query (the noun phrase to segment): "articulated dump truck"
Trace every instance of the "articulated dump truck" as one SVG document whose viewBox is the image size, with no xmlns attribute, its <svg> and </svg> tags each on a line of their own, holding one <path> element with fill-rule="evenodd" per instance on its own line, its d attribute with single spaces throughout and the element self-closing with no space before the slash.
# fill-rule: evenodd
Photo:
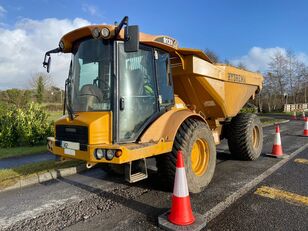
<svg viewBox="0 0 308 231">
<path fill-rule="evenodd" d="M 148 177 L 146 159 L 152 157 L 156 159 L 157 172 L 161 184 L 168 189 L 172 189 L 176 166 L 176 158 L 178 150 L 182 150 L 184 158 L 189 190 L 193 193 L 198 193 L 209 184 L 213 176 L 216 163 L 216 147 L 223 138 L 227 139 L 231 154 L 236 158 L 246 160 L 254 160 L 259 157 L 263 144 L 263 134 L 260 121 L 256 115 L 238 113 L 248 100 L 261 90 L 263 78 L 260 74 L 222 64 L 214 64 L 202 50 L 179 48 L 176 40 L 167 36 L 158 36 L 140 33 L 138 26 L 129 26 L 127 16 L 117 25 L 89 25 L 70 32 L 62 37 L 57 48 L 46 52 L 43 64 L 49 73 L 51 53 L 71 53 L 72 57 L 65 86 L 64 115 L 55 122 L 55 135 L 48 138 L 48 150 L 63 159 L 76 159 L 85 161 L 88 168 L 98 164 L 111 174 L 123 174 L 128 182 L 135 182 Z"/>
</svg>

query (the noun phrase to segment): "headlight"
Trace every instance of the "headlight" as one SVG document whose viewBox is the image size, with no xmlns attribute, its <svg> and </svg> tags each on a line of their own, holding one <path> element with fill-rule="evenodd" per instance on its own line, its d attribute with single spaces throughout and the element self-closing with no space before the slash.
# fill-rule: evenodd
<svg viewBox="0 0 308 231">
<path fill-rule="evenodd" d="M 95 155 L 96 159 L 100 160 L 100 159 L 104 158 L 105 154 L 105 150 L 101 149 L 96 149 L 95 151 Z"/>
<path fill-rule="evenodd" d="M 103 38 L 108 38 L 110 34 L 110 30 L 107 28 L 103 28 L 101 32 Z"/>
<path fill-rule="evenodd" d="M 109 149 L 108 151 L 107 149 L 106 156 L 107 161 L 108 160 L 112 160 L 114 158 L 115 152 L 114 150 Z"/>
<path fill-rule="evenodd" d="M 98 28 L 96 28 L 91 31 L 92 35 L 95 39 L 99 38 L 100 34 L 100 29 Z"/>
</svg>

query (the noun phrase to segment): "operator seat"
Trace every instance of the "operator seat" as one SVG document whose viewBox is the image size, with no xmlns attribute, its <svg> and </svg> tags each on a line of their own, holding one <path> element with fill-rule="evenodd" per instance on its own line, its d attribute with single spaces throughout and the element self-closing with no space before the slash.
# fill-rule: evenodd
<svg viewBox="0 0 308 231">
<path fill-rule="evenodd" d="M 94 104 L 101 103 L 103 100 L 103 94 L 100 88 L 99 88 L 95 85 L 89 84 L 83 85 L 79 93 L 79 96 L 81 108 L 82 111 L 89 111 L 93 110 L 93 108 Z"/>
</svg>

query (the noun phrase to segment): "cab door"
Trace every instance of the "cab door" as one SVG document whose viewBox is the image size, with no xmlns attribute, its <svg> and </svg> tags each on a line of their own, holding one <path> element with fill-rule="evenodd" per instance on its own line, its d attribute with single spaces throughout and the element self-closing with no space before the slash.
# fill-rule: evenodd
<svg viewBox="0 0 308 231">
<path fill-rule="evenodd" d="M 118 48 L 118 115 L 117 141 L 120 143 L 135 141 L 147 125 L 156 117 L 159 112 L 158 105 L 157 87 L 155 79 L 154 56 L 153 53 L 153 48 L 141 45 L 139 50 L 136 52 L 125 52 L 124 49 L 123 43 L 119 43 Z"/>
</svg>

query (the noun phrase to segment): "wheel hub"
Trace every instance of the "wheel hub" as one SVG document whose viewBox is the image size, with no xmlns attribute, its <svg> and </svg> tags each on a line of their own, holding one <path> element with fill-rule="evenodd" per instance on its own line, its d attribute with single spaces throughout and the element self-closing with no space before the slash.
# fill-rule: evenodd
<svg viewBox="0 0 308 231">
<path fill-rule="evenodd" d="M 202 176 L 206 171 L 208 166 L 209 158 L 209 147 L 207 142 L 203 139 L 197 139 L 193 145 L 191 155 L 191 159 L 192 169 L 195 175 L 200 176 Z"/>
<path fill-rule="evenodd" d="M 260 132 L 258 127 L 256 126 L 253 128 L 252 139 L 253 148 L 256 149 L 259 147 L 260 141 Z"/>
</svg>

